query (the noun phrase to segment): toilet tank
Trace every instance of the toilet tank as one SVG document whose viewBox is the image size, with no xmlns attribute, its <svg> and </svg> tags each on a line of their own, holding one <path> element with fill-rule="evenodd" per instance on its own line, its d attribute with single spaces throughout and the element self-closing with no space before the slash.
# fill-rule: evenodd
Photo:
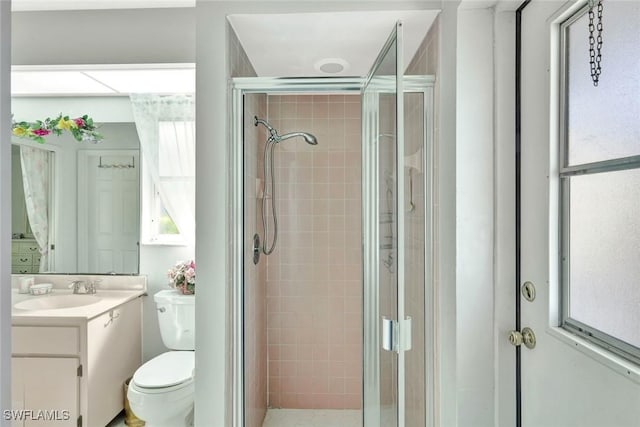
<svg viewBox="0 0 640 427">
<path fill-rule="evenodd" d="M 176 290 L 164 290 L 154 294 L 154 300 L 156 304 L 160 331 L 162 339 L 166 347 L 172 350 L 195 350 L 195 295 L 183 295 Z"/>
</svg>

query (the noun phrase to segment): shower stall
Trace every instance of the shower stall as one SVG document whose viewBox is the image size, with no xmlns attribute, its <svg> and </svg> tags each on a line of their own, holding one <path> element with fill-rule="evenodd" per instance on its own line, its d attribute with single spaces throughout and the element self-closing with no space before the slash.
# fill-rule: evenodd
<svg viewBox="0 0 640 427">
<path fill-rule="evenodd" d="M 418 427 L 433 425 L 435 380 L 434 295 L 432 208 L 437 196 L 433 193 L 433 78 L 420 69 L 403 66 L 401 26 L 397 25 L 366 78 L 234 78 L 232 84 L 231 196 L 230 203 L 232 259 L 232 344 L 233 427 L 314 426 Z"/>
</svg>

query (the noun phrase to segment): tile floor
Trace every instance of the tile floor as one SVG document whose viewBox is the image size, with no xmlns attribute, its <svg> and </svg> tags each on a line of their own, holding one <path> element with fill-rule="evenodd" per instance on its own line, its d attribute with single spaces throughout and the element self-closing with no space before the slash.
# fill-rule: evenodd
<svg viewBox="0 0 640 427">
<path fill-rule="evenodd" d="M 263 423 L 263 427 L 362 427 L 361 410 L 324 410 L 302 409 L 269 409 Z"/>
</svg>

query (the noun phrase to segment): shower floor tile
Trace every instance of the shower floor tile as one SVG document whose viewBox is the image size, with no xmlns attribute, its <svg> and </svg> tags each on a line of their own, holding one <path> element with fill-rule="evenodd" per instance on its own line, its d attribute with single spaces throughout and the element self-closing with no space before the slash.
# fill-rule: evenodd
<svg viewBox="0 0 640 427">
<path fill-rule="evenodd" d="M 268 409 L 263 425 L 263 427 L 362 427 L 361 410 L 326 410 L 304 409 Z"/>
</svg>

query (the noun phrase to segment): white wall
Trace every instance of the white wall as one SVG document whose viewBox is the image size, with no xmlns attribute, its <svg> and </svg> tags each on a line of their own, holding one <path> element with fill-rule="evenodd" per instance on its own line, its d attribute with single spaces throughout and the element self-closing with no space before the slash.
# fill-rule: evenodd
<svg viewBox="0 0 640 427">
<path fill-rule="evenodd" d="M 10 142 L 11 128 L 10 87 L 10 75 L 11 1 L 0 1 L 0 236 L 4 236 L 0 240 L 0 409 L 11 408 L 10 392 L 11 382 L 10 364 L 11 346 L 11 282 L 10 278 L 11 268 L 10 248 L 11 220 L 11 146 Z M 9 427 L 11 421 L 0 419 L 0 425 Z"/>
<path fill-rule="evenodd" d="M 438 314 L 437 337 L 439 348 L 437 354 L 439 372 L 436 387 L 438 391 L 437 419 L 441 426 L 455 426 L 458 418 L 456 356 L 458 350 L 456 340 L 456 294 L 457 290 L 456 263 L 456 164 L 456 108 L 457 32 L 457 14 L 459 2 L 446 0 L 443 4 L 443 10 L 440 16 L 440 57 L 438 74 L 439 82 L 439 91 L 436 95 L 437 102 L 435 106 L 436 130 L 439 134 L 434 170 L 438 196 L 438 206 L 434 207 L 436 244 L 436 286 Z"/>
<path fill-rule="evenodd" d="M 494 180 L 493 157 L 494 147 L 493 80 L 493 9 L 465 9 L 458 12 L 457 68 L 456 177 L 456 240 L 457 320 L 457 375 L 458 425 L 473 427 L 490 426 L 494 424 L 493 403 L 494 376 L 493 371 L 493 324 L 494 272 L 493 268 L 494 222 L 493 208 L 494 194 Z"/>
<path fill-rule="evenodd" d="M 130 101 L 128 96 L 90 97 L 80 97 L 76 96 L 70 97 L 30 97 L 11 97 L 11 108 L 15 121 L 42 119 L 46 117 L 53 117 L 61 112 L 72 117 L 78 117 L 88 113 L 96 123 L 133 123 L 134 119 Z"/>
<path fill-rule="evenodd" d="M 12 65 L 21 65 L 58 64 L 62 65 L 79 64 L 130 64 L 153 63 L 193 63 L 195 56 L 195 41 L 194 8 L 167 8 L 163 9 L 144 9 L 68 11 L 14 12 L 12 18 L 13 23 L 12 42 Z"/>
<path fill-rule="evenodd" d="M 493 338 L 495 345 L 494 353 L 495 375 L 495 425 L 502 426 L 513 425 L 515 418 L 515 351 L 506 338 L 508 331 L 515 329 L 515 154 L 515 39 L 515 15 L 513 11 L 500 11 L 495 13 L 494 22 L 494 111 L 495 127 L 494 172 L 495 182 L 494 191 L 495 197 L 494 236 L 495 250 L 494 273 L 494 329 Z"/>
<path fill-rule="evenodd" d="M 505 9 L 481 8 L 460 10 L 458 20 L 458 52 L 457 195 L 457 276 L 458 406 L 458 426 L 512 425 L 515 419 L 515 356 L 513 348 L 506 339 L 507 333 L 515 327 L 515 232 L 515 182 L 514 102 L 515 68 L 515 13 L 508 5 Z"/>
</svg>

